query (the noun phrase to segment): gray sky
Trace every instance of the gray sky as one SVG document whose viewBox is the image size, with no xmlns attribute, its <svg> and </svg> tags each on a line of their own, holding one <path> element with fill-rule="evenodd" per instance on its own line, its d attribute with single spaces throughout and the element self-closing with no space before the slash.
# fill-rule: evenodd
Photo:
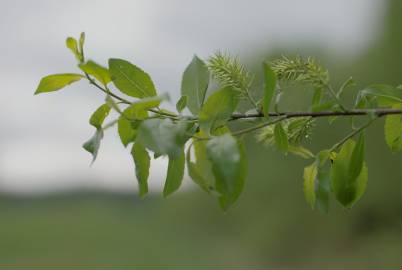
<svg viewBox="0 0 402 270">
<path fill-rule="evenodd" d="M 382 1 L 370 0 L 338 0 L 334 1 L 308 0 L 303 1 L 289 0 L 276 1 L 272 0 L 225 1 L 209 0 L 198 1 L 160 0 L 125 0 L 103 1 L 75 0 L 66 1 L 52 0 L 1 0 L 0 33 L 2 40 L 0 47 L 1 56 L 0 69 L 2 84 L 0 103 L 0 190 L 18 192 L 38 192 L 76 187 L 93 187 L 117 190 L 136 190 L 133 165 L 128 151 L 122 147 L 115 130 L 107 131 L 96 163 L 89 168 L 90 155 L 81 148 L 81 144 L 92 135 L 93 130 L 88 124 L 89 115 L 102 103 L 104 97 L 84 81 L 56 93 L 32 96 L 41 77 L 53 73 L 76 72 L 75 61 L 63 43 L 68 35 L 78 36 L 82 30 L 87 34 L 86 56 L 106 65 L 108 57 L 120 57 L 131 61 L 150 73 L 159 91 L 170 93 L 174 99 L 178 96 L 182 71 L 195 53 L 202 57 L 206 57 L 218 49 L 227 50 L 239 55 L 248 54 L 255 48 L 270 48 L 291 42 L 295 44 L 318 43 L 333 53 L 354 54 L 366 46 L 375 35 L 378 23 L 383 13 Z M 164 179 L 166 160 L 158 160 L 152 163 L 150 182 L 155 189 L 161 188 Z"/>
</svg>

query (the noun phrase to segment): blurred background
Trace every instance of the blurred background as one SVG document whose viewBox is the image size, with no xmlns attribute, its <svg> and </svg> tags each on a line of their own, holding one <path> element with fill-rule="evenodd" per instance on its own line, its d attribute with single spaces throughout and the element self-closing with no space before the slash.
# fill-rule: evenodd
<svg viewBox="0 0 402 270">
<path fill-rule="evenodd" d="M 91 157 L 80 146 L 94 131 L 88 124 L 89 115 L 103 101 L 103 96 L 84 81 L 53 94 L 33 96 L 40 78 L 48 74 L 77 71 L 74 58 L 64 45 L 66 36 L 78 36 L 82 30 L 87 33 L 86 52 L 89 58 L 106 65 L 108 57 L 120 57 L 130 60 L 151 74 L 159 92 L 169 92 L 173 101 L 178 97 L 182 72 L 194 54 L 206 58 L 218 49 L 225 50 L 237 55 L 252 67 L 258 67 L 263 59 L 288 53 L 315 56 L 330 70 L 334 85 L 338 86 L 351 75 L 359 82 L 355 90 L 371 83 L 402 84 L 402 2 L 398 0 L 276 1 L 272 0 L 228 1 L 129 0 L 99 1 L 1 0 L 0 33 L 2 37 L 0 69 L 2 84 L 0 104 L 0 270 L 33 269 L 280 269 L 402 269 L 402 155 L 389 153 L 383 138 L 383 122 L 379 122 L 369 129 L 367 159 L 369 169 L 369 183 L 367 193 L 354 209 L 346 212 L 333 202 L 329 216 L 310 210 L 303 197 L 302 186 L 302 172 L 306 162 L 254 144 L 252 138 L 248 141 L 249 175 L 245 190 L 237 204 L 227 213 L 221 212 L 215 200 L 198 189 L 187 179 L 184 188 L 169 199 L 162 199 L 159 193 L 165 177 L 166 160 L 159 159 L 152 164 L 150 183 L 154 192 L 145 199 L 138 199 L 133 166 L 129 152 L 122 147 L 115 130 L 107 131 L 96 163 L 89 167 Z M 331 145 L 346 133 L 346 121 L 336 121 L 332 127 L 322 120 L 309 147 L 315 150 Z M 295 89 L 287 93 L 287 103 L 308 99 L 308 92 Z"/>
</svg>

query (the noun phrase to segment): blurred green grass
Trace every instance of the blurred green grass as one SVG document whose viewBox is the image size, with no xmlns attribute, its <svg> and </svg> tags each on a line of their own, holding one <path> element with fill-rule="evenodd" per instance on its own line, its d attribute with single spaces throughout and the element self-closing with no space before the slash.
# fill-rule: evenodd
<svg viewBox="0 0 402 270">
<path fill-rule="evenodd" d="M 250 171 L 245 191 L 237 204 L 227 213 L 223 213 L 212 198 L 197 190 L 177 194 L 166 200 L 154 195 L 140 201 L 135 194 L 119 194 L 75 192 L 30 198 L 19 198 L 4 194 L 0 196 L 0 270 L 95 269 L 258 269 L 366 269 L 402 269 L 402 154 L 392 154 L 386 147 L 383 137 L 382 122 L 380 121 L 369 129 L 367 160 L 369 168 L 369 183 L 367 193 L 356 207 L 350 211 L 343 210 L 333 202 L 329 216 L 309 209 L 303 198 L 301 174 L 306 161 L 261 148 L 250 140 L 248 144 L 248 155 L 250 159 Z M 332 78 L 338 83 L 352 74 L 363 85 L 376 82 L 387 82 L 399 85 L 402 81 L 402 1 L 390 0 L 382 34 L 372 47 L 354 62 L 341 63 L 327 55 L 324 60 L 331 70 Z M 331 127 L 321 119 L 311 146 L 314 150 L 326 147 L 344 135 L 347 124 L 338 121 Z M 304 93 L 292 90 L 290 102 L 307 98 Z"/>
</svg>

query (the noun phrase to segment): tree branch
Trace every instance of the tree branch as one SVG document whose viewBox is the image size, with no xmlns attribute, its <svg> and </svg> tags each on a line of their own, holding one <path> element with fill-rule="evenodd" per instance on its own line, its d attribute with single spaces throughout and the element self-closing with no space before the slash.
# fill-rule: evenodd
<svg viewBox="0 0 402 270">
<path fill-rule="evenodd" d="M 378 117 L 383 117 L 381 116 L 389 115 L 402 114 L 402 109 L 392 109 L 381 108 L 377 109 L 360 109 L 344 111 L 332 111 L 310 112 L 306 111 L 306 112 L 302 111 L 288 112 L 278 112 L 280 113 L 272 112 L 268 115 L 272 117 L 276 117 L 285 116 L 286 118 L 309 117 L 317 118 L 319 117 L 342 116 L 359 116 L 370 115 L 372 114 Z M 245 114 L 233 113 L 231 119 L 233 120 L 255 118 L 261 118 L 266 117 L 261 113 Z"/>
</svg>

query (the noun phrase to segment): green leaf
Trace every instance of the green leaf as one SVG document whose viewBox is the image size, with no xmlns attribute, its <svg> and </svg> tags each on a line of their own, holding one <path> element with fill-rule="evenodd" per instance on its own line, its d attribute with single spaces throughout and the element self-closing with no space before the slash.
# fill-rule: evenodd
<svg viewBox="0 0 402 270">
<path fill-rule="evenodd" d="M 187 67 L 183 74 L 181 86 L 181 92 L 182 96 L 188 96 L 187 106 L 192 114 L 197 115 L 199 112 L 204 102 L 209 82 L 210 75 L 208 69 L 203 61 L 195 55 L 190 63 Z"/>
<path fill-rule="evenodd" d="M 364 147 L 362 147 L 363 143 L 361 142 L 362 138 L 359 141 L 358 145 L 351 139 L 346 142 L 334 160 L 331 170 L 331 178 L 332 188 L 337 200 L 345 207 L 350 208 L 358 201 L 363 194 L 365 190 L 367 182 L 367 168 L 364 163 L 363 158 L 361 155 L 364 154 Z M 357 175 L 358 168 L 361 168 Z"/>
<path fill-rule="evenodd" d="M 332 110 L 336 104 L 335 101 L 329 101 L 327 102 L 326 102 L 314 105 L 311 107 L 311 111 L 313 112 L 317 112 L 329 110 Z"/>
<path fill-rule="evenodd" d="M 90 119 L 89 123 L 93 126 L 98 129 L 101 129 L 102 127 L 103 122 L 110 112 L 111 109 L 109 105 L 107 104 L 103 104 L 94 112 L 90 118 Z"/>
<path fill-rule="evenodd" d="M 181 96 L 181 97 L 177 103 L 176 104 L 176 108 L 179 113 L 181 113 L 187 105 L 187 103 L 188 97 L 186 96 Z"/>
<path fill-rule="evenodd" d="M 187 151 L 186 157 L 186 161 L 188 173 L 191 179 L 199 186 L 205 191 L 209 193 L 210 189 L 214 188 L 214 184 L 215 180 L 213 176 L 212 173 L 212 167 L 210 163 L 206 158 L 206 154 L 202 155 L 205 157 L 200 158 L 200 154 L 199 153 L 197 157 L 197 151 L 196 154 L 196 162 L 192 162 L 191 159 L 191 147 L 189 147 Z M 209 166 L 209 168 L 203 169 L 204 165 L 203 164 L 208 162 Z M 203 142 L 203 153 L 206 153 L 205 146 L 206 142 Z M 211 184 L 207 183 L 209 179 L 213 183 Z M 208 178 L 207 174 L 211 174 L 212 177 Z"/>
<path fill-rule="evenodd" d="M 322 99 L 323 89 L 320 87 L 319 87 L 315 89 L 314 92 L 312 99 L 311 106 L 311 110 L 314 111 L 313 108 L 319 106 L 319 103 L 320 105 Z"/>
<path fill-rule="evenodd" d="M 316 202 L 316 179 L 318 171 L 316 162 L 314 162 L 314 163 L 307 167 L 305 167 L 303 176 L 304 182 L 303 188 L 306 201 L 307 201 L 312 209 L 314 209 Z"/>
<path fill-rule="evenodd" d="M 163 193 L 164 197 L 168 196 L 177 190 L 180 186 L 182 182 L 184 173 L 185 164 L 185 160 L 184 147 L 183 148 L 182 146 L 180 155 L 177 157 L 169 157 L 169 161 L 166 180 L 165 183 Z"/>
<path fill-rule="evenodd" d="M 216 180 L 216 190 L 221 194 L 220 201 L 221 206 L 225 210 L 237 200 L 243 189 L 245 180 L 247 173 L 247 166 L 243 146 L 239 143 L 236 140 L 233 136 L 228 133 L 212 138 L 206 145 L 206 151 L 208 159 L 212 162 L 212 170 Z"/>
<path fill-rule="evenodd" d="M 348 172 L 349 177 L 352 181 L 353 183 L 353 179 L 357 179 L 357 178 L 360 174 L 364 163 L 365 149 L 365 135 L 364 131 L 362 132 L 361 132 L 357 142 L 353 150 L 351 157 L 349 168 L 349 174 Z"/>
<path fill-rule="evenodd" d="M 389 85 L 382 85 L 378 84 L 376 85 L 372 85 L 363 90 L 359 92 L 359 95 L 358 100 L 364 99 L 366 97 L 375 97 L 377 102 L 379 106 L 391 106 L 395 104 L 396 103 L 402 103 L 402 90 Z"/>
<path fill-rule="evenodd" d="M 329 205 L 330 183 L 330 171 L 327 169 L 322 167 L 318 167 L 318 172 L 317 177 L 318 185 L 316 185 L 316 208 L 325 213 L 329 213 Z"/>
<path fill-rule="evenodd" d="M 118 121 L 118 133 L 121 141 L 124 146 L 126 147 L 132 142 L 134 142 L 137 136 L 138 132 L 138 128 L 141 122 L 137 120 L 130 120 L 124 117 L 120 117 Z"/>
<path fill-rule="evenodd" d="M 78 61 L 81 61 L 82 59 L 81 54 L 78 47 L 77 40 L 71 37 L 68 37 L 66 40 L 66 45 L 68 49 L 70 49 Z"/>
<path fill-rule="evenodd" d="M 145 196 L 148 192 L 148 182 L 150 163 L 150 159 L 149 155 L 147 151 L 143 145 L 139 143 L 134 143 L 131 152 L 135 165 L 135 168 L 136 176 L 139 186 L 139 193 L 140 197 L 141 197 Z"/>
<path fill-rule="evenodd" d="M 264 63 L 263 65 L 265 81 L 264 90 L 264 94 L 262 102 L 263 112 L 266 118 L 267 116 L 268 118 L 270 107 L 270 105 L 276 89 L 277 83 L 277 78 L 276 74 L 267 63 Z"/>
<path fill-rule="evenodd" d="M 84 55 L 83 57 L 84 51 L 84 49 L 83 49 L 85 41 L 85 34 L 83 31 L 80 35 L 79 42 L 79 48 L 81 53 L 82 61 L 84 60 Z"/>
<path fill-rule="evenodd" d="M 235 91 L 230 87 L 225 87 L 215 92 L 209 97 L 199 113 L 199 121 L 201 129 L 207 134 L 210 134 L 211 129 L 213 131 L 217 127 L 223 125 L 229 119 L 236 108 L 238 101 L 236 97 Z"/>
<path fill-rule="evenodd" d="M 342 85 L 339 90 L 337 94 L 337 96 L 339 99 L 342 95 L 345 89 L 349 87 L 355 86 L 356 84 L 355 80 L 351 77 L 347 79 Z"/>
<path fill-rule="evenodd" d="M 279 123 L 275 125 L 274 132 L 275 142 L 279 150 L 286 152 L 288 151 L 289 145 L 288 138 L 286 133 L 281 123 Z"/>
<path fill-rule="evenodd" d="M 288 151 L 293 154 L 303 158 L 305 159 L 309 159 L 314 158 L 314 154 L 309 150 L 301 146 L 288 145 Z"/>
<path fill-rule="evenodd" d="M 149 119 L 143 121 L 140 126 L 138 130 L 137 141 L 141 142 L 147 148 L 152 151 L 163 155 L 167 154 L 169 157 L 176 158 L 180 156 L 182 151 L 182 147 L 189 137 L 188 130 L 188 124 L 182 123 L 175 123 L 168 119 Z"/>
<path fill-rule="evenodd" d="M 169 98 L 168 94 L 163 94 L 163 95 L 145 98 L 142 99 L 138 101 L 132 103 L 126 110 L 127 111 L 122 113 L 127 117 L 125 118 L 143 120 L 148 116 L 144 114 L 148 111 L 148 110 L 154 108 L 159 107 L 162 101 L 166 100 L 170 99 Z"/>
<path fill-rule="evenodd" d="M 330 156 L 330 152 L 328 150 L 324 150 L 319 153 L 316 158 L 315 162 L 309 166 L 305 168 L 304 173 L 304 192 L 306 200 L 309 204 L 312 209 L 318 208 L 321 212 L 328 213 L 329 209 L 330 180 L 330 176 L 327 164 Z"/>
<path fill-rule="evenodd" d="M 100 65 L 93 61 L 89 60 L 84 64 L 80 64 L 79 67 L 82 71 L 88 74 L 93 76 L 100 82 L 104 85 L 107 85 L 111 80 L 110 74 L 108 70 L 104 67 Z"/>
<path fill-rule="evenodd" d="M 100 147 L 100 143 L 103 137 L 103 130 L 101 129 L 97 129 L 95 133 L 88 141 L 83 144 L 83 148 L 87 151 L 93 155 L 92 163 L 96 160 L 98 152 Z"/>
<path fill-rule="evenodd" d="M 122 92 L 127 95 L 138 98 L 151 97 L 156 95 L 156 90 L 154 85 L 149 75 L 141 69 L 127 61 L 120 59 L 109 59 L 109 69 L 114 85 Z"/>
<path fill-rule="evenodd" d="M 138 128 L 141 121 L 147 118 L 149 113 L 146 111 L 152 108 L 158 107 L 163 100 L 167 99 L 167 95 L 162 95 L 160 96 L 145 98 L 133 103 L 127 108 L 123 111 L 118 121 L 118 130 L 119 136 L 124 146 L 127 147 L 127 145 L 135 140 L 138 132 Z"/>
<path fill-rule="evenodd" d="M 398 151 L 402 150 L 402 115 L 388 115 L 386 117 L 384 129 L 385 133 L 385 139 L 387 144 L 393 152 L 394 151 Z M 402 104 L 396 104 L 391 108 L 396 109 L 400 109 L 402 108 Z"/>
<path fill-rule="evenodd" d="M 51 92 L 59 90 L 70 84 L 80 80 L 83 76 L 79 74 L 75 74 L 67 73 L 65 74 L 60 74 L 50 75 L 43 78 L 41 80 L 35 92 L 35 95 L 40 93 Z"/>
</svg>

